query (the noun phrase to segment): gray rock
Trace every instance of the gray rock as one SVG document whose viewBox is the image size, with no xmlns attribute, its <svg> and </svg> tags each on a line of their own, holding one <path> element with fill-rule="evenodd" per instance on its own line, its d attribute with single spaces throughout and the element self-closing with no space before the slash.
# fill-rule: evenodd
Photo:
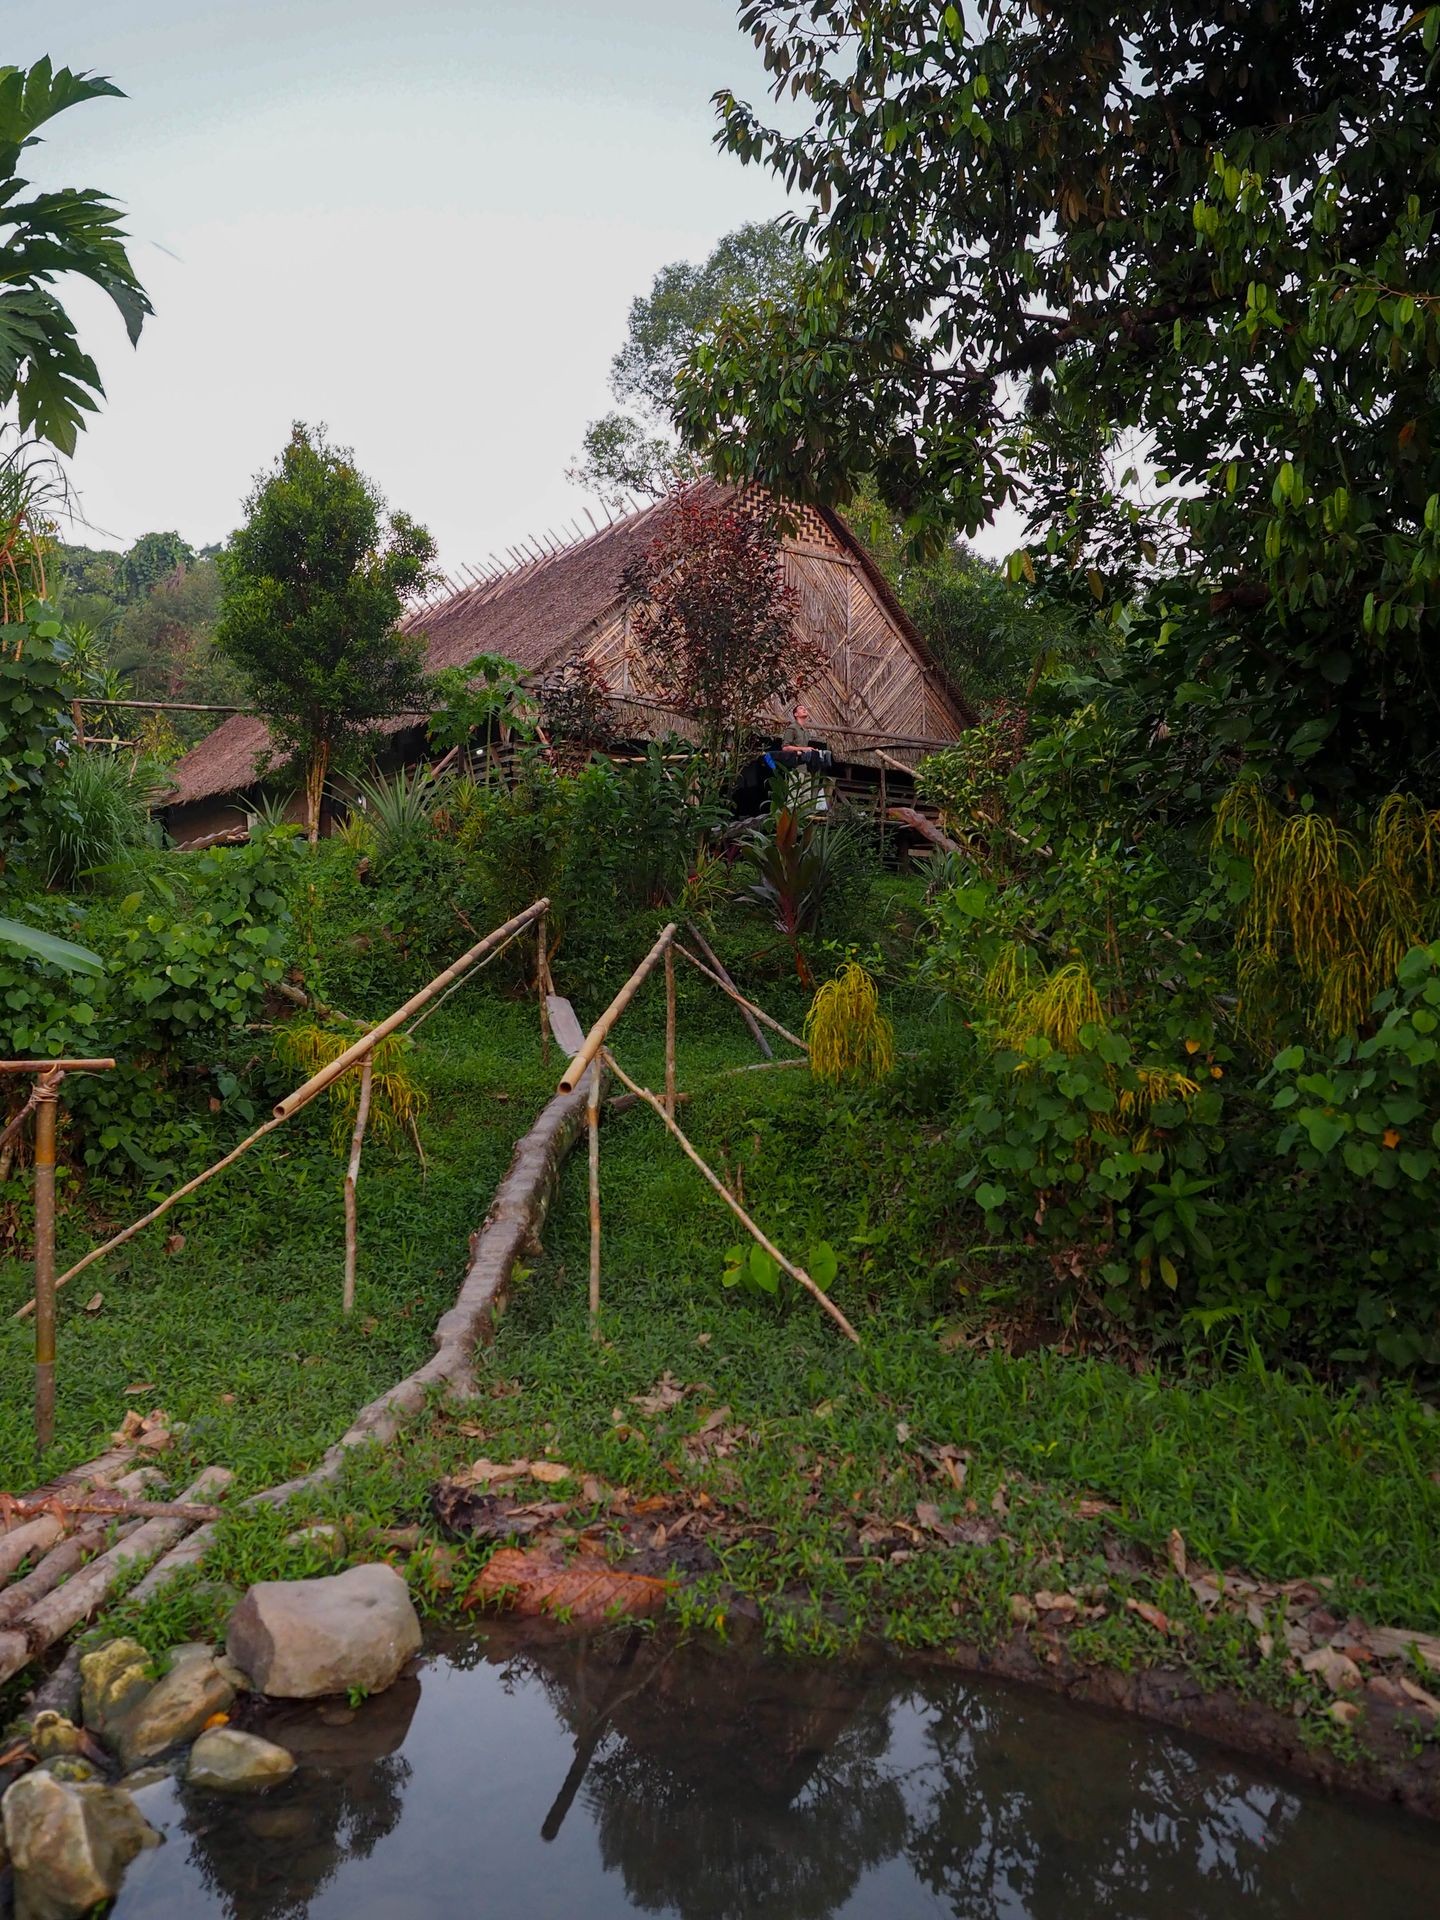
<svg viewBox="0 0 1440 1920">
<path fill-rule="evenodd" d="M 15 1920 L 76 1920 L 117 1892 L 126 1866 L 142 1848 L 158 1844 L 159 1837 L 124 1791 L 106 1786 L 64 1784 L 43 1770 L 34 1770 L 13 1784 L 3 1798 L 4 1835 L 15 1873 Z"/>
<path fill-rule="evenodd" d="M 235 1699 L 235 1689 L 221 1673 L 207 1650 L 205 1656 L 184 1659 L 150 1690 L 115 1729 L 122 1761 L 128 1771 L 179 1743 L 193 1740 L 215 1714 L 225 1712 Z"/>
<path fill-rule="evenodd" d="M 286 1779 L 295 1771 L 295 1758 L 283 1747 L 233 1728 L 218 1728 L 202 1734 L 191 1749 L 186 1776 L 191 1785 L 225 1791 L 260 1791 Z"/>
<path fill-rule="evenodd" d="M 420 1624 L 403 1578 L 386 1564 L 368 1564 L 335 1575 L 299 1581 L 256 1583 L 231 1616 L 227 1630 L 227 1652 L 257 1691 L 284 1698 L 308 1698 L 360 1689 L 373 1695 L 389 1687 L 422 1644 Z"/>
<path fill-rule="evenodd" d="M 102 1735 L 109 1732 L 132 1711 L 138 1702 L 151 1688 L 155 1677 L 149 1653 L 133 1639 L 118 1639 L 110 1642 L 83 1657 L 80 1663 L 82 1719 L 86 1727 Z"/>
</svg>

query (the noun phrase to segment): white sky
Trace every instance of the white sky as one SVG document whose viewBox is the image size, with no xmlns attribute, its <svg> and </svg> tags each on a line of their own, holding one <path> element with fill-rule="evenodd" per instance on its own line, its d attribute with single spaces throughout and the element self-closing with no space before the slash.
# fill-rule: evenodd
<svg viewBox="0 0 1440 1920">
<path fill-rule="evenodd" d="M 588 421 L 612 404 L 606 377 L 633 299 L 669 260 L 703 257 L 726 230 L 782 210 L 780 183 L 714 148 L 711 94 L 722 85 L 761 98 L 764 69 L 723 0 L 393 0 L 5 0 L 0 61 L 26 65 L 38 57 L 108 75 L 129 98 L 85 103 L 58 117 L 26 160 L 38 183 L 97 185 L 125 204 L 135 263 L 157 309 L 133 352 L 109 303 L 78 285 L 67 297 L 109 396 L 83 437 L 71 472 L 84 520 L 69 536 L 91 545 L 126 545 L 145 530 L 176 528 L 198 547 L 234 529 L 253 475 L 279 451 L 293 419 L 325 423 L 389 498 L 432 529 L 449 568 L 583 515 L 584 496 L 564 477 Z"/>
<path fill-rule="evenodd" d="M 93 0 L 6 0 L 0 61 L 24 65 L 40 56 L 109 75 L 130 97 L 77 106 L 55 120 L 27 161 L 36 181 L 100 186 L 126 204 L 133 258 L 157 309 L 133 352 L 109 303 L 78 289 L 70 302 L 109 394 L 82 441 L 71 472 L 93 545 L 119 545 L 172 525 L 198 546 L 233 529 L 252 475 L 280 449 L 293 418 L 325 422 L 390 499 L 432 528 L 450 565 L 580 515 L 584 498 L 564 477 L 588 420 L 608 406 L 607 365 L 622 340 L 629 302 L 668 260 L 701 257 L 731 226 L 781 210 L 779 184 L 713 149 L 710 95 L 720 85 L 760 93 L 760 59 L 734 26 L 734 0 L 596 0 L 562 9 L 538 0 Z"/>
</svg>

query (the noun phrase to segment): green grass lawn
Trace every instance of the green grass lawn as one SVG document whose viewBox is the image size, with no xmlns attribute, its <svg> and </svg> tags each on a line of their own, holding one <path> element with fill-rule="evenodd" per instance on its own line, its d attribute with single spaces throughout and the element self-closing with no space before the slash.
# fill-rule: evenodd
<svg viewBox="0 0 1440 1920">
<path fill-rule="evenodd" d="M 1172 1528 L 1184 1534 L 1192 1561 L 1273 1578 L 1332 1577 L 1339 1606 L 1379 1623 L 1440 1626 L 1440 1421 L 1414 1392 L 1339 1393 L 1253 1365 L 1175 1380 L 1101 1360 L 952 1348 L 906 1257 L 875 1261 L 887 1204 L 930 1176 L 922 1140 L 881 1154 L 858 1104 L 793 1071 L 725 1073 L 756 1057 L 741 1026 L 682 985 L 682 1122 L 780 1246 L 802 1260 L 822 1237 L 840 1254 L 835 1294 L 863 1335 L 857 1351 L 798 1289 L 774 1303 L 720 1284 L 736 1223 L 645 1110 L 610 1117 L 603 1128 L 603 1340 L 592 1343 L 586 1323 L 587 1221 L 583 1152 L 568 1164 L 535 1268 L 521 1275 L 482 1369 L 482 1386 L 518 1383 L 464 1414 L 422 1423 L 385 1462 L 357 1459 L 340 1485 L 289 1514 L 228 1522 L 216 1569 L 239 1579 L 264 1569 L 312 1570 L 308 1549 L 281 1549 L 300 1512 L 424 1519 L 429 1482 L 482 1451 L 497 1459 L 548 1452 L 581 1472 L 639 1491 L 707 1490 L 748 1528 L 684 1604 L 701 1619 L 723 1592 L 747 1594 L 786 1644 L 828 1650 L 868 1630 L 917 1646 L 1002 1631 L 1010 1592 L 1111 1578 L 1116 1538 L 1160 1559 L 1136 1589 L 1194 1624 L 1187 1655 L 1224 1670 L 1230 1628 L 1204 1623 L 1162 1562 Z M 277 1136 L 182 1211 L 183 1249 L 167 1255 L 162 1227 L 70 1289 L 61 1318 L 58 1467 L 96 1450 L 128 1404 L 159 1404 L 190 1425 L 189 1456 L 236 1467 L 244 1490 L 271 1484 L 311 1466 L 360 1405 L 419 1362 L 512 1149 L 560 1071 L 541 1071 L 533 1009 L 473 988 L 423 1029 L 428 1173 L 407 1154 L 370 1153 L 361 1187 L 361 1288 L 353 1321 L 341 1320 L 341 1170 L 320 1117 Z M 858 1523 L 915 1522 L 918 1502 L 937 1503 L 946 1524 L 989 1514 L 1004 1488 L 1002 1537 L 982 1553 L 871 1558 L 846 1550 Z M 29 1328 L 4 1322 L 10 1386 L 0 1426 L 5 1484 L 30 1486 Z M 662 1076 L 658 983 L 637 1004 L 616 1037 L 621 1063 L 654 1088 Z M 1137 1657 L 1135 1620 L 1120 1612 L 1090 1633 L 1094 1655 L 1122 1662 Z M 722 1458 L 698 1458 L 686 1441 L 722 1405 L 737 1442 Z M 666 1374 L 692 1391 L 669 1410 L 647 1415 L 633 1404 Z M 944 1445 L 969 1453 L 963 1491 L 940 1481 L 930 1455 Z M 13 1262 L 0 1273 L 7 1302 L 23 1298 L 29 1275 Z M 168 1631 L 193 1630 L 183 1607 L 167 1609 Z M 1081 1495 L 1106 1503 L 1104 1516 L 1077 1513 Z M 69 1220 L 66 1252 L 85 1244 Z"/>
</svg>

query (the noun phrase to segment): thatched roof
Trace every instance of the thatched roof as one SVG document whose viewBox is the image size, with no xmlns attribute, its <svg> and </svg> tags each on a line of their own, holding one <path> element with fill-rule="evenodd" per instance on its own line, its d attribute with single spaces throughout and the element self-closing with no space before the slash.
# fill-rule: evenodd
<svg viewBox="0 0 1440 1920">
<path fill-rule="evenodd" d="M 467 665 L 480 654 L 501 655 L 540 677 L 582 652 L 613 618 L 621 601 L 621 576 L 659 532 L 665 501 L 630 514 L 570 546 L 525 562 L 508 571 L 412 610 L 402 626 L 426 637 L 428 671 Z M 256 768 L 271 746 L 265 722 L 253 715 L 232 715 L 171 769 L 175 790 L 169 804 L 183 805 L 221 794 L 238 793 L 256 784 Z M 817 517 L 863 573 L 872 592 L 924 674 L 943 689 L 940 696 L 951 723 L 970 724 L 975 717 L 964 697 L 946 682 L 876 565 L 837 515 L 822 511 Z M 645 689 L 616 685 L 616 718 L 635 719 L 637 734 L 689 733 L 683 717 L 668 713 L 643 697 Z M 821 689 L 808 695 L 817 732 L 843 748 L 856 716 L 840 711 Z M 398 734 L 419 724 L 418 716 L 398 715 L 379 724 L 382 733 Z M 945 727 L 945 737 L 953 737 L 954 724 Z M 891 738 L 873 732 L 862 739 Z"/>
</svg>

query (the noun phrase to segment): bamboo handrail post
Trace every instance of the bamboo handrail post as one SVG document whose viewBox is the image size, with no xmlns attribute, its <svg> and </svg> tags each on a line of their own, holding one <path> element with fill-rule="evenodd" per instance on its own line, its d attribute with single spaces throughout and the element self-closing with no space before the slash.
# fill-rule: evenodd
<svg viewBox="0 0 1440 1920">
<path fill-rule="evenodd" d="M 712 981 L 724 993 L 742 1007 L 747 1009 L 759 1021 L 805 1053 L 810 1052 L 807 1043 L 784 1027 L 755 1003 L 745 998 L 732 985 L 728 985 L 709 967 L 695 957 L 678 939 L 675 943 L 675 950 L 704 976 Z"/>
<path fill-rule="evenodd" d="M 676 1108 L 676 986 L 673 944 L 667 944 L 664 959 L 666 1005 L 665 1054 L 665 1107 L 667 1115 L 673 1120 Z"/>
<path fill-rule="evenodd" d="M 569 1063 L 559 1083 L 559 1092 L 572 1093 L 579 1086 L 586 1070 L 602 1048 L 610 1030 L 662 956 L 676 934 L 677 924 L 671 921 L 663 930 L 650 951 L 634 970 L 587 1034 L 581 1048 Z"/>
<path fill-rule="evenodd" d="M 548 953 L 548 913 L 541 913 L 537 923 L 537 942 L 538 954 L 536 978 L 542 1053 L 542 1067 L 548 1070 L 550 1057 L 550 1023 L 547 999 L 549 984 Z"/>
<path fill-rule="evenodd" d="M 603 1062 L 629 1090 L 653 1109 L 707 1182 L 746 1229 L 775 1261 L 810 1294 L 854 1344 L 860 1345 L 859 1336 L 843 1313 L 803 1269 L 792 1262 L 773 1244 L 709 1167 L 673 1119 L 666 1114 L 661 1100 L 629 1077 L 607 1049 L 602 1052 Z"/>
<path fill-rule="evenodd" d="M 36 1457 L 40 1459 L 53 1440 L 55 1393 L 55 1186 L 56 1108 L 63 1073 L 57 1068 L 38 1077 L 35 1088 L 36 1102 L 34 1130 L 34 1280 L 36 1305 L 35 1324 L 34 1409 Z"/>
<path fill-rule="evenodd" d="M 361 1071 L 361 1083 L 349 1160 L 344 1185 L 345 1229 L 345 1264 L 341 1312 L 347 1317 L 353 1312 L 358 1248 L 357 1187 L 363 1143 L 372 1099 L 374 1050 L 365 1058 Z"/>
<path fill-rule="evenodd" d="M 592 1342 L 600 1339 L 599 1319 L 601 1256 L 601 1220 L 599 1174 L 599 1128 L 601 1087 L 603 1076 L 601 1063 L 598 1059 L 589 1069 L 591 1077 L 586 1110 L 588 1154 L 588 1181 L 590 1234 L 589 1257 L 589 1325 Z"/>
</svg>

